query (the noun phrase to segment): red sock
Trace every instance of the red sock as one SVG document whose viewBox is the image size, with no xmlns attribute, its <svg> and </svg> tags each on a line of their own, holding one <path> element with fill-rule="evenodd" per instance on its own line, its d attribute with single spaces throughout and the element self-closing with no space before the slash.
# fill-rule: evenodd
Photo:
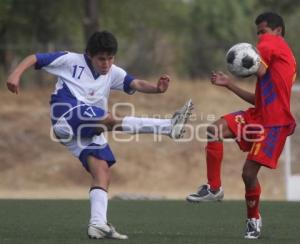
<svg viewBox="0 0 300 244">
<path fill-rule="evenodd" d="M 257 183 L 257 185 L 253 188 L 246 189 L 245 200 L 246 198 L 247 212 L 247 217 L 250 218 L 254 218 L 258 219 L 259 217 L 259 203 L 261 191 L 261 188 L 259 183 Z"/>
<path fill-rule="evenodd" d="M 208 183 L 210 186 L 212 190 L 217 190 L 220 188 L 221 184 L 221 164 L 223 157 L 223 143 L 218 141 L 214 141 L 216 142 L 208 142 L 206 148 L 206 155 L 207 171 L 207 175 Z"/>
</svg>

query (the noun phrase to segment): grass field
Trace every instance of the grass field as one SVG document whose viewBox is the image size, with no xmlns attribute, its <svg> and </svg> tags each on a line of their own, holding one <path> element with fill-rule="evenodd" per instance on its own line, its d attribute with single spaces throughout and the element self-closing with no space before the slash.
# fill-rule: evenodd
<svg viewBox="0 0 300 244">
<path fill-rule="evenodd" d="M 161 244 L 176 244 L 203 243 L 207 244 L 214 243 L 219 244 L 248 243 L 252 241 L 242 239 L 245 226 L 244 219 L 244 203 L 240 201 L 226 201 L 222 203 L 207 203 L 194 205 L 181 201 L 110 201 L 110 221 L 121 231 L 129 235 L 129 240 L 123 241 L 101 240 L 88 240 L 86 234 L 86 227 L 89 214 L 89 202 L 81 200 L 0 200 L 0 244 L 31 244 L 35 243 L 42 244 L 51 244 L 101 243 L 111 243 Z M 260 243 L 300 243 L 300 203 L 272 202 L 262 202 L 263 224 L 263 234 L 262 239 L 251 242 Z"/>
</svg>

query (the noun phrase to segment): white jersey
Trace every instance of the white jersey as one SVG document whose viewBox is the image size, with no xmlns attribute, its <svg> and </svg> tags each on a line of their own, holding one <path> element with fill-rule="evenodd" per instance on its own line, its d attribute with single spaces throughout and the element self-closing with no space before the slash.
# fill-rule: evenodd
<svg viewBox="0 0 300 244">
<path fill-rule="evenodd" d="M 55 52 L 53 53 L 40 53 L 36 54 L 37 60 L 36 69 L 43 69 L 52 74 L 56 75 L 58 78 L 54 95 L 59 95 L 63 99 L 71 96 L 69 95 L 64 95 L 71 93 L 74 98 L 81 102 L 102 108 L 105 111 L 107 111 L 107 102 L 111 89 L 124 91 L 129 94 L 134 93 L 134 90 L 130 88 L 130 84 L 134 78 L 128 75 L 125 70 L 115 65 L 112 66 L 107 74 L 103 75 L 98 74 L 93 68 L 86 54 L 82 54 L 69 52 Z"/>
</svg>

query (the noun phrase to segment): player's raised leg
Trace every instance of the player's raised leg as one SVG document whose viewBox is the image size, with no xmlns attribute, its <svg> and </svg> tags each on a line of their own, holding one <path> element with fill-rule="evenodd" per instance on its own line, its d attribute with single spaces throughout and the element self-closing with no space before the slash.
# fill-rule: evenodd
<svg viewBox="0 0 300 244">
<path fill-rule="evenodd" d="M 100 123 L 106 126 L 108 131 L 116 130 L 121 131 L 132 134 L 157 134 L 166 135 L 174 139 L 178 139 L 183 137 L 184 131 L 185 133 L 184 127 L 189 117 L 190 117 L 193 106 L 191 99 L 189 99 L 184 105 L 183 107 L 176 111 L 171 119 L 163 119 L 147 118 L 128 116 L 118 120 L 114 118 L 109 114 L 105 119 L 100 121 Z"/>
<path fill-rule="evenodd" d="M 108 194 L 108 188 L 110 180 L 110 169 L 108 163 L 95 157 L 90 155 L 88 157 L 88 161 L 89 171 L 92 177 L 92 182 L 90 192 L 90 199 L 91 215 L 87 233 L 89 238 L 96 239 L 110 238 L 111 239 L 127 239 L 129 238 L 125 235 L 118 233 L 114 227 L 110 224 L 107 221 Z"/>
<path fill-rule="evenodd" d="M 225 119 L 221 118 L 207 128 L 207 138 L 208 140 L 206 148 L 207 179 L 207 184 L 201 185 L 196 192 L 191 194 L 186 197 L 187 201 L 192 202 L 215 201 L 219 201 L 223 199 L 224 193 L 221 184 L 221 166 L 223 155 L 223 145 L 222 138 L 231 138 L 234 136 L 228 127 L 227 123 Z"/>
</svg>

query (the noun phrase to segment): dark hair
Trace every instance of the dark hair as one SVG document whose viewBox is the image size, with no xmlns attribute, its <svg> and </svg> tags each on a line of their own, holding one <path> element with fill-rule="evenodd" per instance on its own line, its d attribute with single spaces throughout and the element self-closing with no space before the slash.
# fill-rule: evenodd
<svg viewBox="0 0 300 244">
<path fill-rule="evenodd" d="M 99 32 L 99 31 L 92 34 L 87 42 L 86 51 L 89 55 L 93 56 L 100 53 L 106 53 L 110 55 L 114 55 L 117 53 L 118 45 L 117 40 L 113 34 L 107 31 L 103 31 Z"/>
<path fill-rule="evenodd" d="M 265 21 L 266 22 L 268 27 L 269 27 L 273 30 L 278 27 L 281 27 L 282 29 L 281 35 L 284 36 L 285 34 L 285 25 L 283 19 L 279 14 L 272 12 L 266 12 L 261 14 L 256 18 L 255 22 L 256 26 Z"/>
</svg>

